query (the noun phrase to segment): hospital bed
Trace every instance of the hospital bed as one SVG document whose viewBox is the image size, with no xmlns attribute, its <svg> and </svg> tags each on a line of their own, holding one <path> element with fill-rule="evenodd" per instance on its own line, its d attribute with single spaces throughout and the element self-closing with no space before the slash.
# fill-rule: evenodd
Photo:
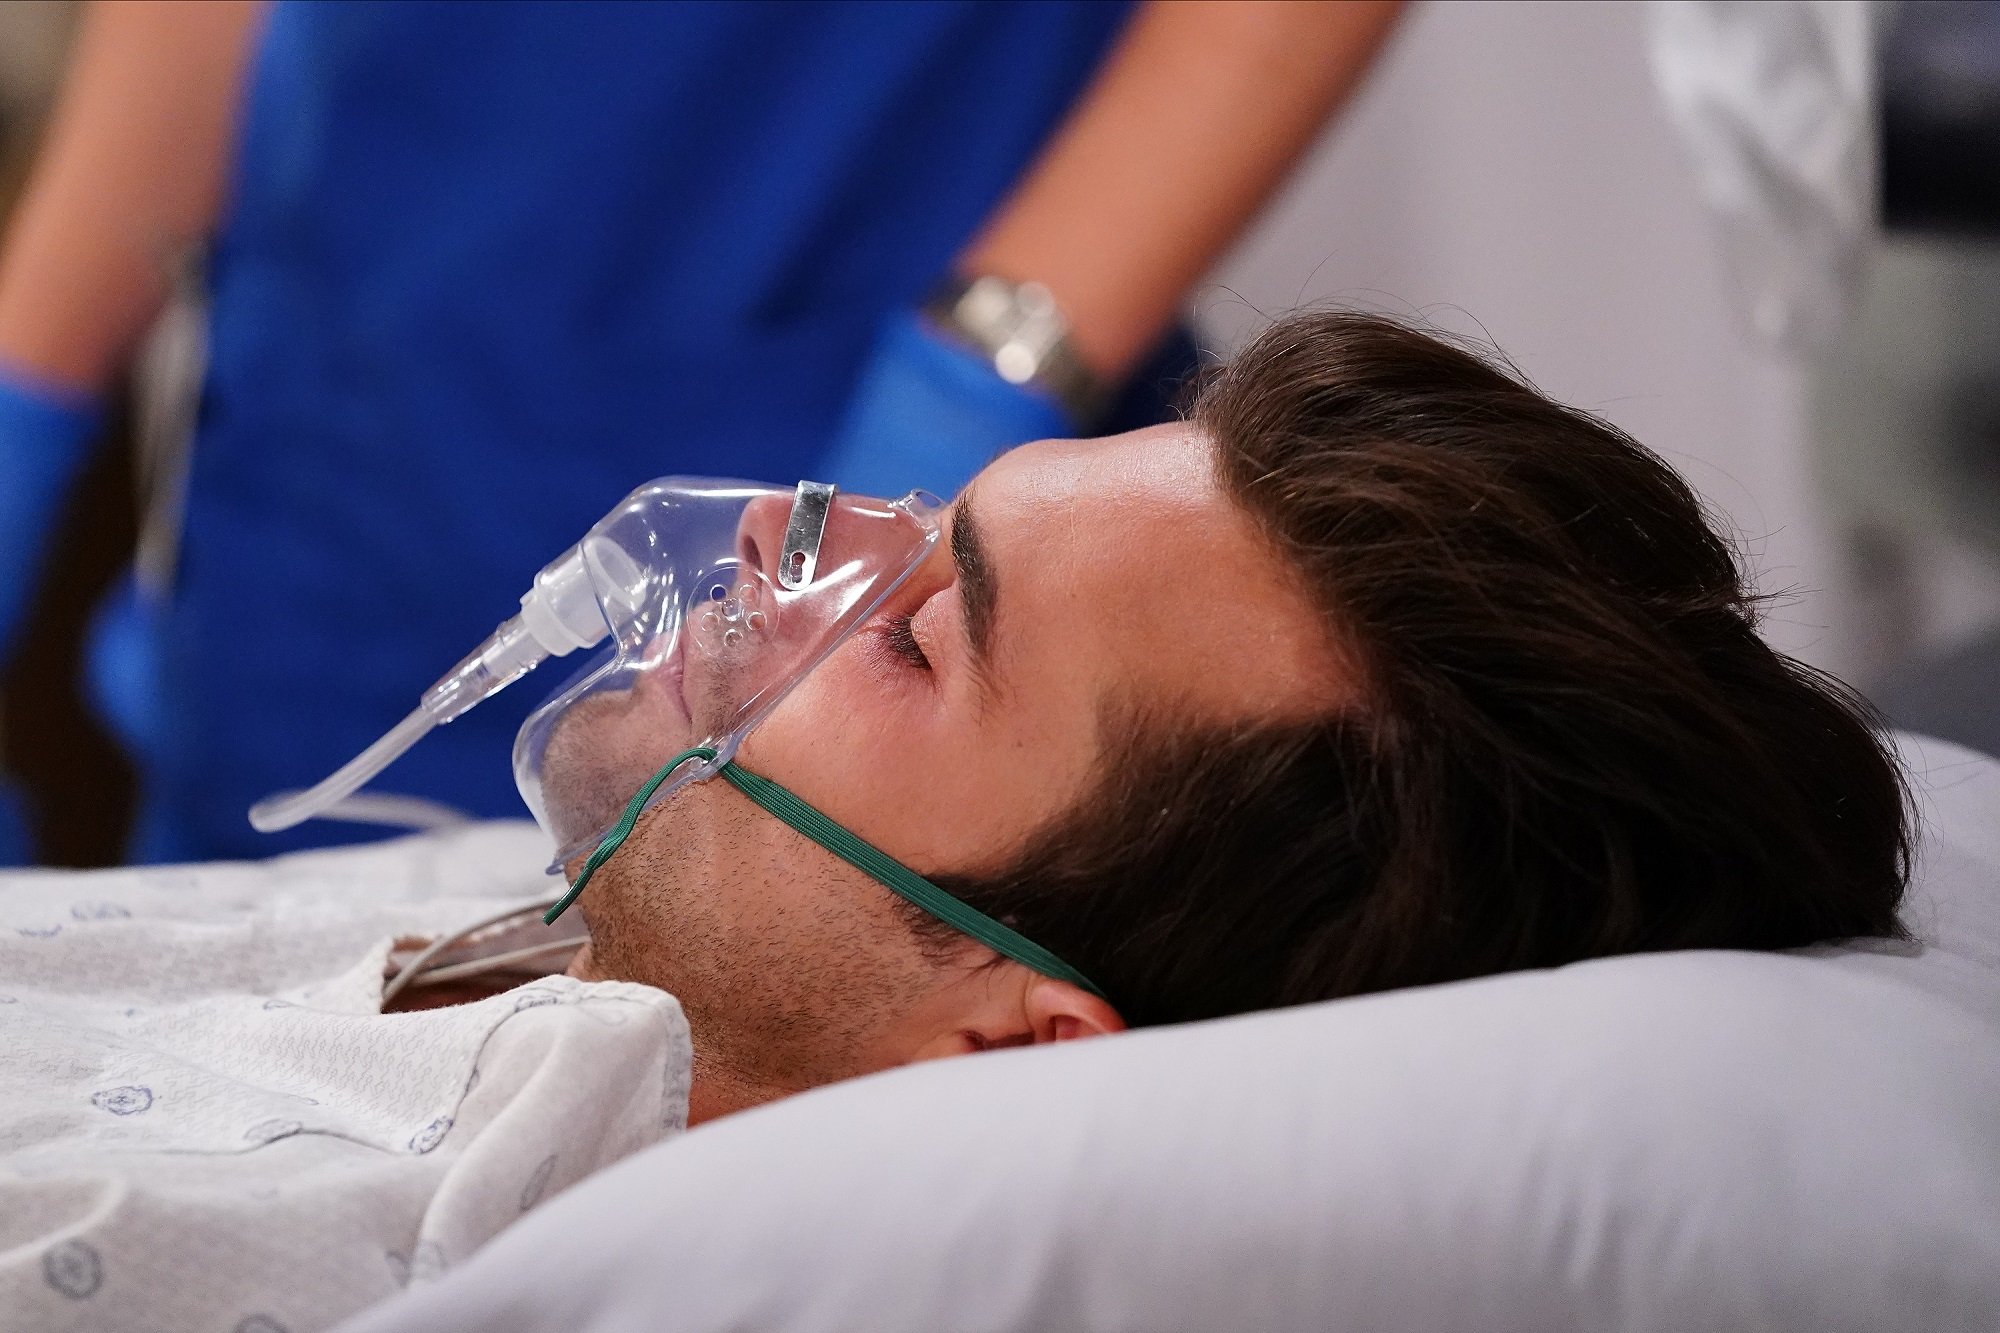
<svg viewBox="0 0 2000 1333">
<path fill-rule="evenodd" d="M 1903 738 L 1923 836 L 1905 917 L 1915 938 L 1771 954 L 1696 952 L 1618 958 L 1084 1042 L 933 1063 L 841 1084 L 717 1122 L 634 1155 L 536 1207 L 477 1254 L 351 1320 L 342 1333 L 719 1331 L 1348 1330 L 1992 1329 L 2000 1326 L 2000 763 L 1939 743 Z M 444 866 L 433 838 L 191 873 L 248 882 L 325 875 L 330 894 L 359 868 L 489 880 L 497 862 L 528 861 L 521 826 L 494 826 L 485 858 L 458 842 Z"/>
<path fill-rule="evenodd" d="M 1943 744 L 1904 739 L 1923 832 L 1906 918 L 1917 939 L 1769 954 L 1706 952 L 1626 957 L 1082 1043 L 931 1064 L 835 1086 L 711 1125 L 619 1164 L 536 1210 L 459 1269 L 353 1321 L 344 1333 L 699 1330 L 1180 1330 L 1981 1329 L 2000 1327 L 2000 763 Z"/>
</svg>

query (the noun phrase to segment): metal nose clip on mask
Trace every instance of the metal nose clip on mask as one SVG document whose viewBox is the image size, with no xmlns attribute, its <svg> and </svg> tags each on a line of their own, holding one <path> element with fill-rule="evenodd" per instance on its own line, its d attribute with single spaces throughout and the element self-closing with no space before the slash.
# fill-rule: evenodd
<svg viewBox="0 0 2000 1333">
<path fill-rule="evenodd" d="M 868 620 L 939 544 L 941 504 L 923 491 L 890 501 L 840 494 L 831 486 L 801 481 L 795 491 L 715 478 L 667 478 L 639 488 L 536 577 L 518 613 L 423 695 L 417 708 L 387 734 L 311 790 L 270 797 L 250 810 L 250 822 L 262 832 L 286 828 L 329 810 L 371 780 L 435 726 L 448 722 L 550 658 L 593 647 L 598 652 L 526 720 L 516 739 L 512 766 L 521 795 L 558 850 L 553 870 L 589 853 L 569 891 L 544 916 L 553 923 L 648 812 L 690 783 L 718 776 L 773 816 L 942 921 L 1032 969 L 1096 992 L 1098 988 L 1052 953 L 967 905 L 838 825 L 788 790 L 732 762 L 743 740 L 797 684 Z"/>
<path fill-rule="evenodd" d="M 894 501 L 847 495 L 823 484 L 802 481 L 794 491 L 723 479 L 666 477 L 637 489 L 535 579 L 516 614 L 424 694 L 412 713 L 349 763 L 309 790 L 275 796 L 252 807 L 249 821 L 262 832 L 288 828 L 322 813 L 362 788 L 434 727 L 447 723 L 549 659 L 605 645 L 530 717 L 516 739 L 513 770 L 522 796 L 566 862 L 605 836 L 632 795 L 671 755 L 699 747 L 715 753 L 706 763 L 686 765 L 652 795 L 654 805 L 691 780 L 713 775 L 786 693 L 869 617 L 937 545 L 941 502 L 919 491 Z"/>
</svg>

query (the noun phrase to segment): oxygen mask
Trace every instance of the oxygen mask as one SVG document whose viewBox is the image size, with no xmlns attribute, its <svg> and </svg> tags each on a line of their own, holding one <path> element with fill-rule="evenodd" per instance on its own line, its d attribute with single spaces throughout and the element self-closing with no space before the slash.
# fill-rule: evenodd
<svg viewBox="0 0 2000 1333">
<path fill-rule="evenodd" d="M 514 616 L 428 690 L 406 718 L 348 764 L 309 790 L 268 798 L 249 812 L 253 827 L 274 832 L 326 812 L 370 781 L 435 726 L 445 724 L 548 660 L 595 647 L 595 655 L 527 719 L 516 740 L 512 765 L 522 796 L 566 863 L 602 841 L 638 790 L 675 755 L 703 751 L 652 789 L 643 809 L 650 809 L 690 782 L 714 776 L 792 687 L 869 618 L 939 543 L 941 503 L 922 491 L 891 501 L 838 493 L 832 486 L 803 481 L 792 491 L 732 480 L 667 477 L 638 488 L 536 577 Z"/>
</svg>

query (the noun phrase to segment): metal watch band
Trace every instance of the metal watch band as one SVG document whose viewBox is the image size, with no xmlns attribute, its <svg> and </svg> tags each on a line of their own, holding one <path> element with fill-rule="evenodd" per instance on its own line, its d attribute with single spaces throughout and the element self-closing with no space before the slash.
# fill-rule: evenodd
<svg viewBox="0 0 2000 1333">
<path fill-rule="evenodd" d="M 1009 383 L 1034 388 L 1056 398 L 1080 429 L 1094 424 L 1107 404 L 1107 390 L 1076 354 L 1069 337 L 1069 324 L 1046 286 L 1032 282 L 1016 282 L 993 274 L 972 278 L 956 276 L 943 282 L 923 308 L 925 316 L 945 334 L 989 361 L 996 373 Z"/>
</svg>

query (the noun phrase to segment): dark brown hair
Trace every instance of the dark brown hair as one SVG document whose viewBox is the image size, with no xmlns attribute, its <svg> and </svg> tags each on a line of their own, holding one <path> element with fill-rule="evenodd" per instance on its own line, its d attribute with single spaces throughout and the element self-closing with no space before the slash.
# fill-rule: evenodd
<svg viewBox="0 0 2000 1333">
<path fill-rule="evenodd" d="M 1902 781 L 1864 703 L 1834 680 L 1771 649 L 1755 631 L 1756 604 L 1730 547 L 1675 471 L 1612 425 L 1552 401 L 1474 350 L 1379 316 L 1322 312 L 1287 318 L 1260 336 L 1200 392 L 1193 418 L 1215 443 L 1223 485 L 1299 571 L 1334 639 L 1361 660 L 1364 701 L 1306 725 L 1199 732 L 1138 716 L 1107 728 L 1107 759 L 1097 789 L 996 876 L 936 878 L 948 889 L 1055 950 L 1099 983 L 1131 1024 L 1177 1021 L 1636 951 L 1693 948 L 1778 949 L 1848 936 L 1895 935 L 1908 854 Z"/>
</svg>

